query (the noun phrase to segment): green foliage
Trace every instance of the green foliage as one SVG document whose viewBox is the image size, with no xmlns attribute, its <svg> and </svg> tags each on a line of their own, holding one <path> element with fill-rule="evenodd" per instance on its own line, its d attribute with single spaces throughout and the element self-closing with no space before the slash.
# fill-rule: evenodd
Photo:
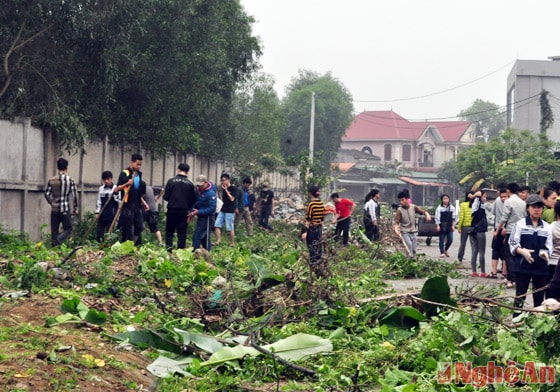
<svg viewBox="0 0 560 392">
<path fill-rule="evenodd" d="M 352 97 L 346 88 L 335 78 L 329 73 L 322 75 L 309 71 L 300 71 L 298 77 L 293 79 L 291 83 L 287 88 L 287 96 L 282 102 L 286 119 L 286 124 L 281 136 L 281 148 L 284 156 L 298 158 L 301 151 L 309 147 L 310 118 L 312 93 L 315 92 L 314 153 L 323 153 L 313 157 L 319 162 L 319 166 L 323 167 L 323 173 L 328 172 L 330 168 L 330 164 L 339 148 L 342 137 L 353 117 Z"/>
<path fill-rule="evenodd" d="M 548 97 L 549 92 L 543 89 L 541 92 L 539 100 L 540 109 L 541 117 L 539 124 L 541 133 L 546 133 L 547 130 L 553 126 L 554 122 L 554 118 L 553 113 Z"/>
<path fill-rule="evenodd" d="M 476 99 L 471 105 L 470 107 L 460 112 L 457 116 L 476 124 L 476 135 L 484 140 L 497 136 L 501 131 L 505 129 L 505 112 L 500 109 L 499 105 L 480 99 Z"/>
<path fill-rule="evenodd" d="M 453 275 L 455 266 L 445 262 L 418 257 L 411 260 L 398 253 L 391 253 L 378 245 L 337 247 L 327 241 L 330 275 L 316 279 L 310 272 L 298 242 L 294 245 L 298 228 L 276 221 L 274 235 L 258 229 L 253 237 L 244 237 L 235 248 L 220 246 L 212 250 L 212 261 L 204 261 L 189 249 L 172 252 L 146 244 L 139 249 L 128 243 L 116 244 L 103 255 L 101 249 L 85 246 L 67 268 L 76 280 L 85 261 L 104 264 L 108 269 L 95 270 L 100 275 L 97 290 L 83 291 L 76 282 L 72 286 L 49 279 L 34 288 L 37 292 L 57 283 L 66 286 L 49 289 L 46 293 L 62 305 L 63 315 L 48 315 L 48 325 L 103 322 L 104 331 L 115 335 L 122 348 L 134 343 L 155 361 L 147 368 L 159 376 L 158 390 L 177 392 L 188 389 L 214 391 L 235 390 L 249 384 L 252 388 L 273 389 L 278 378 L 282 380 L 281 388 L 322 391 L 335 390 L 438 390 L 471 390 L 471 386 L 437 385 L 438 362 L 468 361 L 481 366 L 491 359 L 501 365 L 512 359 L 522 364 L 528 360 L 553 364 L 560 360 L 559 325 L 554 314 L 525 315 L 511 322 L 511 310 L 473 300 L 462 301 L 458 289 L 452 296 L 445 277 Z M 5 235 L 0 252 L 12 262 L 3 272 L 2 291 L 18 288 L 18 276 L 41 260 L 57 265 L 68 249 L 47 249 L 41 244 L 22 243 L 20 239 Z M 456 304 L 460 310 L 444 309 L 430 318 L 421 312 L 418 298 L 390 297 L 382 280 L 405 276 L 437 276 L 424 285 L 421 298 L 435 302 Z M 249 345 L 246 333 L 254 333 L 263 346 L 315 373 L 315 377 L 307 377 L 293 368 L 262 354 L 257 355 Z M 112 285 L 119 288 L 118 306 L 107 316 L 96 307 L 108 304 Z M 30 326 L 18 324 L 8 331 L 0 327 L 0 341 L 8 341 L 11 333 L 28 334 Z M 45 339 L 33 339 L 23 339 L 35 352 L 47 351 Z M 48 360 L 54 363 L 63 361 L 63 355 L 52 350 Z M 115 279 L 125 264 L 134 263 L 133 269 Z M 13 349 L 6 343 L 1 355 L 9 356 Z M 79 329 L 80 339 L 87 339 L 88 330 Z M 496 391 L 508 391 L 507 385 L 494 385 Z M 214 282 L 216 276 L 224 277 L 222 284 Z M 100 253 L 93 261 L 85 256 Z M 83 371 L 92 370 L 86 362 Z"/>
<path fill-rule="evenodd" d="M 528 182 L 532 189 L 537 189 L 548 183 L 560 169 L 560 161 L 553 156 L 557 148 L 556 144 L 549 140 L 545 133 L 536 134 L 530 131 L 520 131 L 509 129 L 492 138 L 486 143 L 477 143 L 466 151 L 459 153 L 456 164 L 458 171 L 462 177 L 469 175 L 471 184 L 480 179 L 485 179 L 487 185 L 514 182 L 523 183 Z"/>
<path fill-rule="evenodd" d="M 16 0 L 5 4 L 0 13 L 0 53 L 5 65 L 0 81 L 0 116 L 6 118 L 29 116 L 34 124 L 53 130 L 61 144 L 70 149 L 80 148 L 86 138 L 94 139 L 108 135 L 111 141 L 145 146 L 157 153 L 172 147 L 180 151 L 204 151 L 209 154 L 219 152 L 229 131 L 228 120 L 233 97 L 238 83 L 246 79 L 256 68 L 260 49 L 257 38 L 250 33 L 253 19 L 246 14 L 239 1 L 215 2 L 164 0 L 133 1 L 129 0 L 102 2 L 91 0 L 64 2 L 45 0 L 34 2 Z"/>
</svg>

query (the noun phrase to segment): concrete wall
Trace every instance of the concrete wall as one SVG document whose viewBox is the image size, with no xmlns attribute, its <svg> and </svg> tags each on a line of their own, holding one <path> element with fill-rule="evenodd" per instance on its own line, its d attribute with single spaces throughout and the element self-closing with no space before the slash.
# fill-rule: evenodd
<svg viewBox="0 0 560 392">
<path fill-rule="evenodd" d="M 94 212 L 98 188 L 101 183 L 101 173 L 105 170 L 111 170 L 116 180 L 121 170 L 129 165 L 132 151 L 126 147 L 113 145 L 107 140 L 89 143 L 85 147 L 85 152 L 72 155 L 60 150 L 55 137 L 52 133 L 31 126 L 30 119 L 19 118 L 12 121 L 0 120 L 0 224 L 4 229 L 27 233 L 32 240 L 38 240 L 42 233 L 49 234 L 50 208 L 44 197 L 45 186 L 48 178 L 56 174 L 56 160 L 60 157 L 65 157 L 69 162 L 68 174 L 76 180 L 81 216 L 89 211 Z M 223 170 L 236 174 L 236 163 L 219 160 L 214 160 L 207 157 L 194 154 L 172 154 L 156 159 L 148 151 L 139 151 L 143 156 L 143 179 L 148 185 L 163 186 L 167 179 L 175 175 L 178 164 L 186 161 L 191 167 L 189 175 L 191 179 L 201 174 L 206 175 L 212 183 L 218 181 Z M 266 173 L 260 178 L 253 179 L 254 186 L 265 180 L 270 182 L 278 197 L 287 197 L 299 192 L 299 183 L 297 171 L 294 167 L 293 175 L 282 175 L 278 173 Z"/>
</svg>

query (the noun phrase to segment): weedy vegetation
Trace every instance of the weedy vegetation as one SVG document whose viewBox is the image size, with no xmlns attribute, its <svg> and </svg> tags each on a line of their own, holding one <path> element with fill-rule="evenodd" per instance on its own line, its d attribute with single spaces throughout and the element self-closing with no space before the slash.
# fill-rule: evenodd
<svg viewBox="0 0 560 392">
<path fill-rule="evenodd" d="M 362 243 L 357 235 L 349 247 L 340 247 L 326 234 L 325 261 L 320 270 L 310 268 L 306 258 L 307 248 L 298 238 L 299 228 L 275 221 L 274 233 L 256 230 L 254 237 L 246 237 L 241 229 L 236 247 L 216 246 L 210 254 L 190 249 L 169 252 L 148 241 L 141 247 L 110 241 L 101 245 L 79 235 L 88 225 L 79 226 L 75 241 L 54 249 L 47 247 L 48 239 L 37 243 L 5 230 L 0 235 L 0 343 L 0 387 L 4 390 L 84 391 L 113 390 L 182 392 L 187 391 L 462 391 L 557 390 L 555 384 L 539 383 L 523 373 L 526 362 L 555 367 L 560 355 L 560 328 L 556 314 L 527 312 L 512 320 L 512 300 L 497 288 L 462 286 L 451 290 L 447 279 L 458 276 L 455 264 L 419 256 L 411 259 L 386 243 Z M 502 368 L 517 369 L 522 378 L 512 383 L 463 378 L 442 383 L 442 364 L 463 362 L 482 367 L 491 361 Z M 428 277 L 420 293 L 391 293 L 387 280 Z"/>
</svg>

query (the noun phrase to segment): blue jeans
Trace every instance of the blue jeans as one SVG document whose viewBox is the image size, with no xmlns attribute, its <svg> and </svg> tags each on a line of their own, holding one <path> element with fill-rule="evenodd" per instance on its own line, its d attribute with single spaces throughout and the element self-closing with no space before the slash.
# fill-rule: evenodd
<svg viewBox="0 0 560 392">
<path fill-rule="evenodd" d="M 197 219 L 192 241 L 193 247 L 195 250 L 200 248 L 201 246 L 211 252 L 211 241 L 210 236 L 213 225 L 213 217 L 209 216 L 198 216 Z"/>
<path fill-rule="evenodd" d="M 453 241 L 453 232 L 451 231 L 440 231 L 439 234 L 439 246 L 440 254 L 444 254 L 450 247 Z"/>
</svg>

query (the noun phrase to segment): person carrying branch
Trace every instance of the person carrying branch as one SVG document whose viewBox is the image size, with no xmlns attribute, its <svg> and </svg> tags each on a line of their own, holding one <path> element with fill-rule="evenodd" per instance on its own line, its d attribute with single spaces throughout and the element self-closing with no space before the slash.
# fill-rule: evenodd
<svg viewBox="0 0 560 392">
<path fill-rule="evenodd" d="M 141 169 L 143 161 L 142 155 L 136 153 L 131 155 L 131 162 L 129 166 L 120 173 L 116 188 L 114 190 L 115 193 L 120 192 L 121 202 L 120 224 L 122 233 L 122 241 L 132 241 L 137 245 L 142 244 L 143 219 L 141 196 L 145 193 L 145 189 L 141 189 L 142 175 Z"/>
<path fill-rule="evenodd" d="M 114 191 L 116 186 L 113 182 L 113 175 L 111 171 L 104 171 L 102 174 L 103 185 L 100 186 L 98 192 L 98 196 L 96 204 L 95 217 L 97 221 L 96 234 L 96 238 L 98 242 L 102 242 L 106 231 L 110 228 L 118 208 L 120 199 L 118 193 Z"/>
<path fill-rule="evenodd" d="M 431 222 L 431 217 L 428 212 L 413 204 L 409 203 L 409 195 L 405 192 L 400 192 L 397 196 L 400 204 L 397 210 L 395 218 L 394 229 L 396 234 L 401 237 L 407 249 L 409 256 L 413 257 L 416 255 L 417 243 L 417 234 L 418 230 L 416 222 L 416 213 L 426 215 L 426 221 Z"/>
<path fill-rule="evenodd" d="M 336 213 L 335 217 L 336 221 L 335 236 L 335 240 L 339 239 L 340 235 L 342 235 L 342 245 L 348 245 L 350 227 L 351 221 L 351 217 L 356 208 L 356 204 L 352 201 L 345 198 L 341 198 L 338 193 L 334 193 L 331 195 L 331 199 L 335 205 L 335 209 Z"/>
</svg>

